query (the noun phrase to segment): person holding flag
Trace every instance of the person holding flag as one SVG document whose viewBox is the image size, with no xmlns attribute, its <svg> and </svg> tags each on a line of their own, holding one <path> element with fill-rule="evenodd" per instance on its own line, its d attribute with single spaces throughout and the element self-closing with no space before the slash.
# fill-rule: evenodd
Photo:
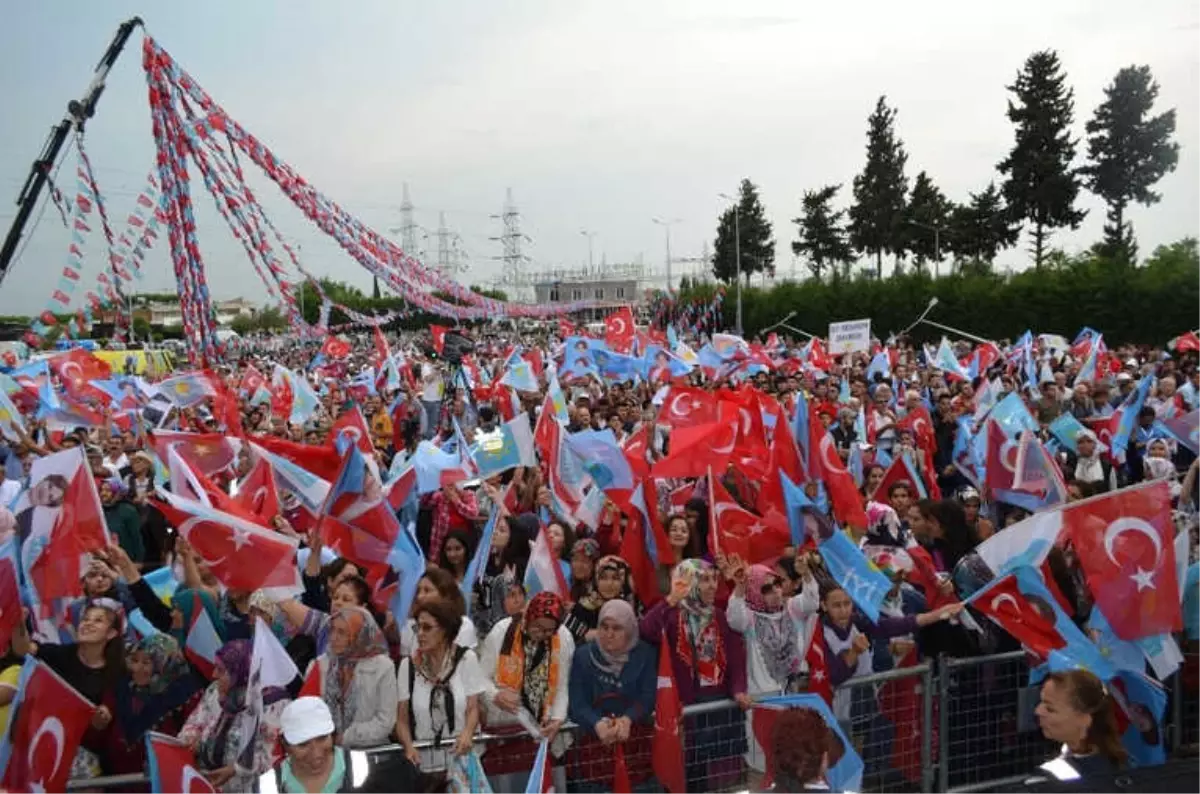
<svg viewBox="0 0 1200 794">
<path fill-rule="evenodd" d="M 681 704 L 686 705 L 733 698 L 743 712 L 751 706 L 747 692 L 746 651 L 742 635 L 731 629 L 724 610 L 714 604 L 719 581 L 718 571 L 705 560 L 689 559 L 681 562 L 674 568 L 670 593 L 642 617 L 639 627 L 642 638 L 656 647 L 665 641 L 671 651 L 672 669 Z M 743 755 L 747 750 L 744 717 L 735 709 L 726 709 L 686 719 L 684 733 L 687 739 L 687 790 L 693 791 L 708 787 L 719 788 L 740 776 Z"/>
<path fill-rule="evenodd" d="M 263 692 L 264 713 L 259 723 L 259 735 L 252 740 L 254 751 L 253 768 L 244 768 L 237 763 L 239 750 L 243 742 L 242 731 L 246 722 L 241 718 L 247 707 L 247 690 L 250 683 L 252 644 L 250 640 L 239 639 L 228 642 L 218 651 L 214 679 L 207 689 L 198 707 L 192 713 L 178 735 L 178 740 L 193 750 L 199 767 L 211 785 L 219 791 L 229 793 L 250 791 L 257 777 L 273 767 L 278 759 L 280 717 L 289 700 L 285 689 L 269 688 Z"/>
</svg>

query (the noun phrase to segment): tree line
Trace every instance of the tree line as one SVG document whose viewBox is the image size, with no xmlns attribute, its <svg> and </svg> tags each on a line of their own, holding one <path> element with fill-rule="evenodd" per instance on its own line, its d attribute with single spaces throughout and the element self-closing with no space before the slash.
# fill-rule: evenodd
<svg viewBox="0 0 1200 794">
<path fill-rule="evenodd" d="M 796 312 L 787 325 L 823 337 L 830 322 L 871 318 L 873 334 L 881 339 L 910 327 L 934 296 L 939 300 L 928 319 L 991 340 L 1015 339 L 1026 330 L 1064 335 L 1070 340 L 1084 325 L 1100 330 L 1111 345 L 1126 343 L 1162 344 L 1197 325 L 1196 307 L 1200 304 L 1200 249 L 1193 237 L 1157 249 L 1136 269 L 1095 249 L 1073 257 L 1054 250 L 1046 255 L 1043 267 L 1008 275 L 964 270 L 934 280 L 927 272 L 915 269 L 881 280 L 865 273 L 843 278 L 784 283 L 771 288 L 745 287 L 743 293 L 745 335 L 748 340 L 774 326 L 785 337 L 790 332 L 778 325 L 790 312 Z M 677 305 L 709 301 L 718 286 L 710 282 L 683 281 Z M 920 324 L 910 332 L 917 340 L 936 341 L 944 331 Z M 733 326 L 733 302 L 723 303 L 723 327 Z"/>
<path fill-rule="evenodd" d="M 1007 115 L 1015 130 L 1013 148 L 996 167 L 1001 183 L 991 180 L 960 203 L 949 200 L 924 169 L 910 182 L 907 172 L 908 156 L 897 128 L 897 110 L 881 95 L 867 121 L 866 163 L 852 183 L 852 203 L 843 210 L 835 206 L 843 184 L 824 185 L 803 193 L 792 249 L 815 279 L 846 279 L 859 258 L 874 259 L 874 276 L 882 280 L 884 254 L 895 257 L 894 273 L 923 272 L 949 255 L 956 272 L 988 273 L 999 253 L 1018 244 L 1023 227 L 1029 229 L 1034 267 L 1041 270 L 1053 250 L 1048 242 L 1055 229 L 1078 228 L 1087 213 L 1075 207 L 1081 189 L 1099 196 L 1107 206 L 1103 238 L 1093 249 L 1107 261 L 1132 266 L 1137 260 L 1136 238 L 1125 213 L 1132 204 L 1152 205 L 1161 198 L 1152 187 L 1177 166 L 1179 145 L 1174 142 L 1175 110 L 1153 111 L 1159 90 L 1148 65 L 1122 68 L 1104 90 L 1104 99 L 1086 125 L 1086 161 L 1075 164 L 1079 141 L 1071 133 L 1075 118 L 1074 95 L 1056 52 L 1048 50 L 1031 54 L 1010 86 Z M 774 238 L 755 184 L 744 178 L 736 202 L 719 215 L 712 274 L 725 283 L 756 273 L 774 274 Z"/>
</svg>

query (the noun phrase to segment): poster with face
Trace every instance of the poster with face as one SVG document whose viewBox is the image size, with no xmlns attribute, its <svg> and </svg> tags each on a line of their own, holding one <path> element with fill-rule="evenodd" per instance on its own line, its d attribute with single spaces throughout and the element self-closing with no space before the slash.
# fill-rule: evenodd
<svg viewBox="0 0 1200 794">
<path fill-rule="evenodd" d="M 14 505 L 16 529 L 21 539 L 21 561 L 32 596 L 45 603 L 82 594 L 82 576 L 86 568 L 86 554 L 107 547 L 110 539 L 94 477 L 88 467 L 82 449 L 74 448 L 37 459 L 31 466 L 29 486 L 17 499 Z"/>
</svg>

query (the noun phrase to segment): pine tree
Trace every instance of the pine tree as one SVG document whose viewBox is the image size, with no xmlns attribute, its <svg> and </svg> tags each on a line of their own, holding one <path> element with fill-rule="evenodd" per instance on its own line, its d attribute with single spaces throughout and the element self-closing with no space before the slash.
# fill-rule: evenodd
<svg viewBox="0 0 1200 794">
<path fill-rule="evenodd" d="M 907 189 L 907 180 L 904 173 L 907 158 L 902 142 L 896 138 L 894 126 L 897 111 L 888 107 L 885 96 L 880 96 L 874 111 L 868 119 L 867 148 L 867 161 L 863 171 L 853 181 L 854 204 L 849 210 L 851 243 L 858 251 L 875 255 L 877 277 L 882 278 L 882 254 L 886 251 L 900 257 L 904 252 L 902 223 Z"/>
<path fill-rule="evenodd" d="M 1105 100 L 1096 110 L 1092 119 L 1087 123 L 1089 163 L 1083 170 L 1088 189 L 1104 200 L 1108 207 L 1101 252 L 1114 260 L 1129 264 L 1136 262 L 1136 245 L 1131 224 L 1125 220 L 1125 211 L 1130 201 L 1149 206 L 1159 201 L 1160 196 L 1150 188 L 1177 165 L 1179 145 L 1171 140 L 1176 124 L 1174 108 L 1151 118 L 1150 113 L 1160 90 L 1148 66 L 1131 66 L 1120 70 L 1105 91 Z"/>
<path fill-rule="evenodd" d="M 950 247 L 959 263 L 972 261 L 985 264 L 990 267 L 999 252 L 1016 244 L 1019 238 L 1019 227 L 1013 223 L 1000 192 L 992 182 L 983 192 L 970 194 L 969 203 L 954 207 L 949 220 Z"/>
<path fill-rule="evenodd" d="M 793 254 L 806 257 L 809 270 L 818 281 L 825 275 L 827 268 L 835 278 L 841 273 L 838 267 L 846 268 L 854 259 L 853 251 L 848 242 L 843 222 L 845 211 L 831 209 L 831 203 L 842 185 L 826 185 L 816 191 L 806 191 L 802 199 L 802 216 L 792 220 L 798 227 L 799 238 L 791 243 Z"/>
<path fill-rule="evenodd" d="M 715 278 L 730 284 L 738 277 L 737 254 L 741 257 L 741 273 L 748 283 L 752 273 L 761 272 L 774 273 L 774 242 L 771 223 L 766 219 L 765 210 L 759 198 L 757 187 L 748 179 L 743 179 L 740 186 L 738 205 L 727 208 L 719 217 L 712 270 Z"/>
<path fill-rule="evenodd" d="M 930 260 L 936 264 L 941 261 L 942 254 L 948 247 L 949 219 L 953 206 L 933 183 L 925 171 L 921 171 L 916 178 L 904 215 L 904 225 L 905 248 L 914 255 L 914 265 L 921 271 Z"/>
<path fill-rule="evenodd" d="M 1008 157 L 998 165 L 999 172 L 1008 176 L 1002 189 L 1014 219 L 1026 220 L 1032 224 L 1034 264 L 1040 268 L 1044 259 L 1051 230 L 1063 227 L 1077 228 L 1087 213 L 1073 208 L 1080 186 L 1079 176 L 1072 166 L 1076 144 L 1068 132 L 1073 120 L 1073 92 L 1068 86 L 1057 55 L 1054 51 L 1042 51 L 1030 56 L 1008 90 L 1015 95 L 1016 103 L 1009 101 L 1007 115 L 1015 126 L 1015 144 Z"/>
</svg>

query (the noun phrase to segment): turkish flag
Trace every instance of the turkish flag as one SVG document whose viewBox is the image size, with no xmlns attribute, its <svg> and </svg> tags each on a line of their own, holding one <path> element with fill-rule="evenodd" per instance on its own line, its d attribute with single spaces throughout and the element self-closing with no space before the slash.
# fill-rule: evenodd
<svg viewBox="0 0 1200 794">
<path fill-rule="evenodd" d="M 100 395 L 104 394 L 90 385 L 92 380 L 102 380 L 111 378 L 111 369 L 108 364 L 81 348 L 76 348 L 64 353 L 55 355 L 49 359 L 48 364 L 52 372 L 59 377 L 67 394 L 77 399 L 89 395 Z"/>
<path fill-rule="evenodd" d="M 683 719 L 681 702 L 674 678 L 669 645 L 664 631 L 660 639 L 658 676 L 654 715 L 655 719 L 655 731 L 652 741 L 653 760 L 652 765 L 655 776 L 665 789 L 673 794 L 683 794 L 686 790 L 686 777 L 684 768 Z"/>
<path fill-rule="evenodd" d="M 916 443 L 919 448 L 932 454 L 936 451 L 937 442 L 933 429 L 933 422 L 927 409 L 923 406 L 919 406 L 915 409 L 910 411 L 895 424 L 898 429 L 907 429 L 911 431 Z"/>
<path fill-rule="evenodd" d="M 267 588 L 300 591 L 302 585 L 296 561 L 297 541 L 231 514 L 176 495 L 166 493 L 154 500 L 167 519 L 205 563 L 216 578 L 229 589 L 244 592 Z"/>
<path fill-rule="evenodd" d="M 868 523 L 860 495 L 852 477 L 837 452 L 832 436 L 822 427 L 816 413 L 809 414 L 810 451 L 809 467 L 811 476 L 825 483 L 836 519 L 844 526 L 866 529 Z"/>
<path fill-rule="evenodd" d="M 193 751 L 173 737 L 152 731 L 146 734 L 149 766 L 151 773 L 151 787 L 153 791 L 211 794 L 215 794 L 215 790 L 205 777 L 197 770 Z"/>
<path fill-rule="evenodd" d="M 22 620 L 22 606 L 20 598 L 16 539 L 11 539 L 0 547 L 0 647 L 8 647 L 13 632 Z"/>
<path fill-rule="evenodd" d="M 245 392 L 248 396 L 252 396 L 257 392 L 259 388 L 267 385 L 264 375 L 252 365 L 248 365 L 242 373 L 240 384 L 240 389 Z"/>
<path fill-rule="evenodd" d="M 990 587 L 986 593 L 971 602 L 974 607 L 993 620 L 1013 637 L 1042 659 L 1048 658 L 1050 651 L 1066 647 L 1066 641 L 1056 627 L 1051 605 L 1041 606 L 1030 602 L 1026 595 L 1020 590 L 1015 576 L 1010 574 Z"/>
<path fill-rule="evenodd" d="M 630 349 L 635 333 L 635 324 L 632 312 L 629 306 L 623 306 L 605 318 L 605 341 L 609 348 L 615 351 L 624 353 Z"/>
<path fill-rule="evenodd" d="M 319 662 L 314 659 L 310 664 L 303 681 L 298 697 L 310 696 L 319 698 L 323 696 L 323 679 Z"/>
<path fill-rule="evenodd" d="M 699 477 L 707 473 L 709 468 L 723 472 L 733 452 L 737 431 L 737 424 L 733 422 L 714 422 L 705 424 L 675 429 L 669 439 L 669 454 L 655 463 L 650 470 L 655 478 L 668 478 Z"/>
<path fill-rule="evenodd" d="M 338 336 L 330 335 L 325 339 L 320 352 L 326 356 L 329 360 L 338 360 L 343 359 L 350 353 L 350 344 L 345 340 Z"/>
<path fill-rule="evenodd" d="M 229 468 L 237 460 L 237 452 L 227 436 L 220 433 L 195 433 L 175 431 L 158 430 L 151 433 L 151 444 L 161 461 L 168 464 L 171 449 L 178 453 L 181 458 L 195 470 L 210 477 Z"/>
<path fill-rule="evenodd" d="M 8 741 L 10 753 L 0 785 L 5 791 L 65 791 L 76 752 L 96 708 L 94 704 L 84 698 L 41 661 L 27 656 L 21 675 L 22 684 L 12 707 L 16 710 L 12 718 Z"/>
<path fill-rule="evenodd" d="M 628 436 L 623 445 L 623 452 L 636 479 L 642 479 L 648 477 L 650 470 L 650 460 L 648 456 L 651 441 L 652 425 L 648 423 L 642 423 L 637 430 Z"/>
<path fill-rule="evenodd" d="M 658 417 L 659 422 L 670 426 L 674 429 L 692 427 L 717 421 L 717 403 L 713 394 L 700 388 L 691 387 L 671 386 L 668 391 Z"/>
<path fill-rule="evenodd" d="M 255 439 L 258 444 L 268 451 L 329 482 L 335 481 L 342 466 L 342 456 L 331 446 L 322 446 L 298 443 L 273 436 L 261 436 Z"/>
<path fill-rule="evenodd" d="M 335 448 L 340 457 L 344 449 L 343 444 L 353 443 L 364 455 L 373 456 L 375 451 L 371 439 L 369 429 L 359 408 L 355 405 L 348 410 L 342 412 L 333 424 L 328 434 L 329 444 Z"/>
<path fill-rule="evenodd" d="M 807 363 L 820 370 L 827 371 L 831 368 L 833 363 L 820 338 L 813 338 L 810 344 L 807 357 Z"/>
<path fill-rule="evenodd" d="M 41 601 L 46 604 L 55 599 L 82 595 L 80 578 L 82 574 L 81 556 L 88 552 L 106 549 L 110 540 L 94 478 L 82 462 L 71 478 L 64 493 L 63 502 L 54 523 L 48 544 L 43 548 L 30 567 L 29 575 Z"/>
<path fill-rule="evenodd" d="M 265 458 L 260 458 L 240 485 L 235 500 L 244 510 L 258 518 L 263 524 L 270 525 L 271 520 L 281 513 L 279 497 L 272 469 Z"/>
<path fill-rule="evenodd" d="M 273 416 L 286 419 L 290 417 L 295 397 L 293 389 L 288 378 L 282 378 L 277 383 L 273 382 L 271 390 L 270 408 Z"/>
<path fill-rule="evenodd" d="M 928 728 L 923 723 L 923 713 L 921 697 L 921 680 L 917 675 L 888 680 L 879 688 L 878 699 L 881 714 L 893 724 L 894 733 L 891 755 L 891 767 L 902 774 L 909 783 L 919 784 L 921 779 L 921 737 L 927 729 L 932 735 L 932 747 L 937 748 L 938 724 L 936 718 Z M 896 669 L 916 666 L 918 661 L 915 645 L 896 665 Z"/>
<path fill-rule="evenodd" d="M 735 554 L 748 564 L 754 564 L 777 560 L 785 547 L 791 544 L 790 528 L 786 518 L 773 510 L 764 516 L 759 516 L 743 508 L 734 501 L 717 477 L 710 474 L 712 538 L 710 545 L 714 552 L 730 556 Z"/>
<path fill-rule="evenodd" d="M 1200 339 L 1195 332 L 1190 331 L 1174 339 L 1174 346 L 1177 351 L 1182 352 L 1200 352 Z"/>
<path fill-rule="evenodd" d="M 565 339 L 565 338 L 577 335 L 574 326 L 567 320 L 560 317 L 558 321 L 559 329 L 559 335 Z"/>
<path fill-rule="evenodd" d="M 1146 484 L 1114 492 L 1083 502 L 1064 511 L 1064 525 L 1074 545 L 1090 589 L 1117 636 L 1124 641 L 1181 630 L 1180 592 L 1176 569 L 1169 485 L 1165 480 L 1156 480 Z"/>
<path fill-rule="evenodd" d="M 1009 437 L 999 424 L 991 419 L 987 419 L 987 448 L 985 482 L 987 489 L 993 492 L 1000 490 L 1013 490 L 1015 484 L 1018 443 Z"/>
<path fill-rule="evenodd" d="M 439 356 L 443 354 L 446 333 L 449 329 L 445 326 L 430 324 L 430 330 L 432 341 L 432 347 Z"/>
</svg>

